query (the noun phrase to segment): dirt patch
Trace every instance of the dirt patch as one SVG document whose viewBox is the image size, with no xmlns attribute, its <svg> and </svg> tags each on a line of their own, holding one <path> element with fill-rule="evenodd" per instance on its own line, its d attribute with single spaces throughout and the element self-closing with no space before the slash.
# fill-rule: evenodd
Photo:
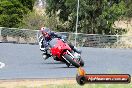
<svg viewBox="0 0 132 88">
<path fill-rule="evenodd" d="M 70 84 L 75 84 L 76 82 L 76 80 L 74 79 L 68 79 L 64 78 L 62 79 L 31 79 L 17 80 L 0 80 L 0 88 L 15 88 L 24 86 L 27 87 L 35 87 L 47 85 L 55 85 Z"/>
</svg>

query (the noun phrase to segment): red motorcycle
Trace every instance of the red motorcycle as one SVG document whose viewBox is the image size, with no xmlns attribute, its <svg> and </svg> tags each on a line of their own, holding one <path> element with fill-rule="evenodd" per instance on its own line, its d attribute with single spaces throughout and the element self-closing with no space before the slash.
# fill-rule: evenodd
<svg viewBox="0 0 132 88">
<path fill-rule="evenodd" d="M 75 52 L 70 48 L 68 44 L 61 39 L 59 38 L 53 38 L 49 43 L 50 50 L 49 48 L 49 50 L 53 58 L 55 58 L 55 60 L 65 62 L 68 67 L 72 65 L 78 68 L 78 67 L 83 66 L 84 66 L 84 61 L 82 59 L 80 54 Z"/>
</svg>

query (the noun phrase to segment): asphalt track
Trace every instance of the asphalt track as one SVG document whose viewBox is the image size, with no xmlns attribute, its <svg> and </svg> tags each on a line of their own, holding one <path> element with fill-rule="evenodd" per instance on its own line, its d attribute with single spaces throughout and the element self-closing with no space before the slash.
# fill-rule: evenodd
<svg viewBox="0 0 132 88">
<path fill-rule="evenodd" d="M 42 59 L 41 52 L 38 45 L 20 44 L 2 43 L 0 43 L 0 79 L 22 79 L 27 78 L 25 79 L 35 78 L 39 79 L 40 78 L 54 78 L 71 77 L 75 77 L 77 72 L 77 68 L 72 67 L 68 68 L 67 67 L 65 64 L 59 62 L 53 61 L 52 57 L 45 61 Z M 82 51 L 82 57 L 85 62 L 85 66 L 84 69 L 85 69 L 87 73 L 91 74 L 92 73 L 96 74 L 105 73 L 103 74 L 110 73 L 117 73 L 132 74 L 132 49 L 117 49 L 99 48 L 89 48 L 83 47 L 79 49 L 83 50 Z"/>
</svg>

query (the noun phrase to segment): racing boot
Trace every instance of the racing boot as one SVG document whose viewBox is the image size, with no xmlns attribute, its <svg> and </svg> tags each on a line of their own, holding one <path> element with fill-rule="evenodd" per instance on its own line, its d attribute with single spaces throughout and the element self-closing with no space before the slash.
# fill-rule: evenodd
<svg viewBox="0 0 132 88">
<path fill-rule="evenodd" d="M 43 53 L 42 56 L 45 61 L 47 59 L 51 56 L 49 54 Z"/>
<path fill-rule="evenodd" d="M 81 50 L 78 49 L 70 43 L 68 44 L 73 51 L 78 53 L 81 54 Z"/>
<path fill-rule="evenodd" d="M 74 45 L 73 50 L 73 51 L 78 53 L 81 54 L 81 50 L 77 49 Z"/>
</svg>

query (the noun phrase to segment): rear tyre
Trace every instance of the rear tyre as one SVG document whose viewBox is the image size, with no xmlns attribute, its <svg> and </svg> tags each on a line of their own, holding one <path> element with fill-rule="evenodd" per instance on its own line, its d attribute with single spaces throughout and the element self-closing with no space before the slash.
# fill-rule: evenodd
<svg viewBox="0 0 132 88">
<path fill-rule="evenodd" d="M 64 58 L 69 61 L 72 65 L 78 68 L 80 67 L 80 64 L 78 62 L 74 61 L 70 55 L 66 54 L 65 53 Z"/>
</svg>

